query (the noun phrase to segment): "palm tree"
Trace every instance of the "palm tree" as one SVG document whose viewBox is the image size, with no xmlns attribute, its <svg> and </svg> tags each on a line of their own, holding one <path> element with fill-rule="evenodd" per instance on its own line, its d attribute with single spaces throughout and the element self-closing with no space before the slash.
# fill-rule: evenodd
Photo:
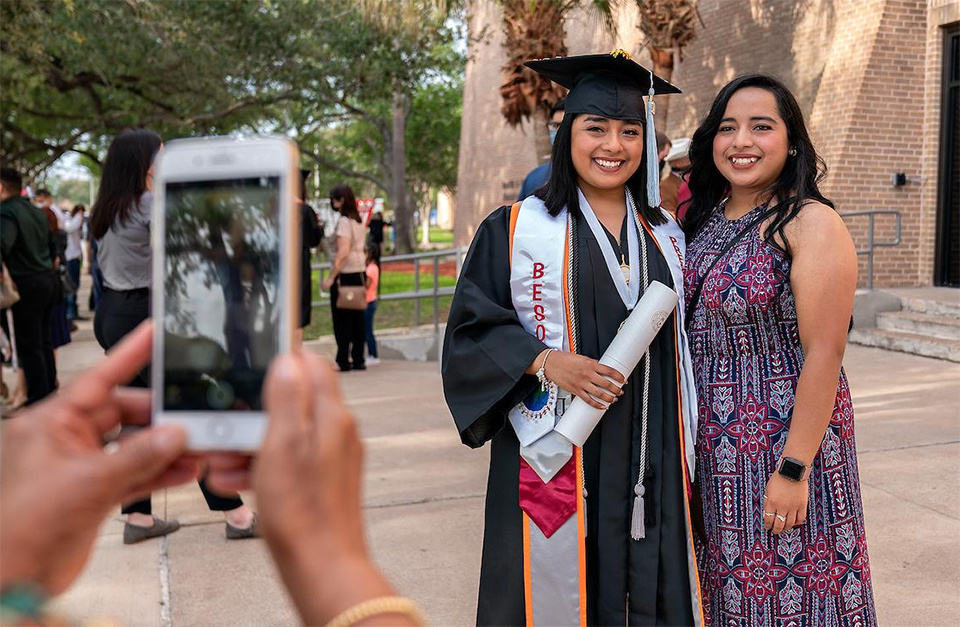
<svg viewBox="0 0 960 627">
<path fill-rule="evenodd" d="M 652 58 L 654 73 L 670 82 L 676 64 L 682 61 L 683 48 L 696 39 L 696 25 L 698 21 L 702 24 L 697 7 L 697 0 L 636 0 L 639 13 L 639 27 L 646 40 L 643 45 L 649 49 Z M 666 128 L 669 101 L 667 97 L 660 97 L 657 104 L 657 120 L 660 128 Z"/>
<path fill-rule="evenodd" d="M 550 153 L 549 135 L 546 126 L 550 108 L 565 96 L 565 90 L 522 65 L 528 60 L 566 55 L 564 23 L 569 12 L 582 5 L 588 5 L 605 23 L 608 28 L 614 31 L 613 10 L 616 0 L 592 0 L 588 3 L 580 0 L 497 0 L 502 10 L 503 47 L 507 62 L 502 66 L 501 99 L 501 112 L 508 124 L 515 127 L 532 118 L 536 152 L 539 159 Z"/>
</svg>

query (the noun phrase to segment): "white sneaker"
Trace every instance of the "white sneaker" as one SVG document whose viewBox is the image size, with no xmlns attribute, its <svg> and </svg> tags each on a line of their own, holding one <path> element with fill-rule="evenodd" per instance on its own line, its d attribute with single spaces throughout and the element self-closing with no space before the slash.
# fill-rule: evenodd
<svg viewBox="0 0 960 627">
<path fill-rule="evenodd" d="M 369 357 L 368 355 L 365 362 L 367 366 L 375 366 L 380 364 L 381 360 L 375 357 Z"/>
</svg>

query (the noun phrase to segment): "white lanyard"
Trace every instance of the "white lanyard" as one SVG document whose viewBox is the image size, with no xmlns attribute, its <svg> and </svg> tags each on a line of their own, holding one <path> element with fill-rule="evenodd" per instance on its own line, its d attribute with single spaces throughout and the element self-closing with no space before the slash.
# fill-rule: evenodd
<svg viewBox="0 0 960 627">
<path fill-rule="evenodd" d="M 636 220 L 636 214 L 629 189 L 625 188 L 626 210 L 625 218 L 631 226 L 628 226 L 627 256 L 629 260 L 630 272 L 629 286 L 627 285 L 612 247 L 604 230 L 581 190 L 577 189 L 581 210 L 602 252 L 608 271 L 626 308 L 631 311 L 638 301 L 640 289 L 639 264 L 639 244 Z"/>
</svg>

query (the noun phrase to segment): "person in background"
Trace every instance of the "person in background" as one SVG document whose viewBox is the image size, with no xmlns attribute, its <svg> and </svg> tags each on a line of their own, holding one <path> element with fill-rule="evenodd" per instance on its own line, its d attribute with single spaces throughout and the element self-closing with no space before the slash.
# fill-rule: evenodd
<svg viewBox="0 0 960 627">
<path fill-rule="evenodd" d="M 523 182 L 517 200 L 522 201 L 539 189 L 548 181 L 550 175 L 551 161 L 548 160 L 528 173 Z M 551 147 L 555 143 L 556 136 L 564 117 L 565 105 L 565 100 L 560 100 L 551 109 L 547 125 Z"/>
<path fill-rule="evenodd" d="M 364 286 L 365 282 L 364 228 L 358 211 L 354 191 L 348 186 L 344 184 L 334 187 L 330 192 L 331 206 L 341 214 L 336 226 L 336 254 L 330 273 L 321 286 L 330 294 L 332 319 L 337 347 L 336 362 L 342 372 L 366 369 L 364 343 L 364 321 L 363 310 L 342 309 L 337 307 L 339 286 Z"/>
<path fill-rule="evenodd" d="M 656 130 L 656 137 L 658 153 L 658 172 L 662 173 L 666 163 L 666 157 L 669 153 L 672 147 L 672 142 L 666 134 L 659 130 Z"/>
<path fill-rule="evenodd" d="M 384 233 L 384 228 L 392 224 L 385 221 L 382 212 L 378 211 L 373 213 L 368 225 L 368 242 L 376 244 L 380 253 L 383 251 Z"/>
<path fill-rule="evenodd" d="M 43 399 L 54 391 L 57 377 L 52 342 L 50 319 L 59 286 L 53 267 L 57 252 L 56 240 L 46 217 L 21 196 L 22 178 L 18 171 L 11 168 L 1 168 L 0 174 L 0 258 L 20 294 L 20 300 L 11 307 L 17 354 L 25 378 L 27 394 L 26 404 L 30 405 Z"/>
<path fill-rule="evenodd" d="M 56 255 L 53 263 L 55 272 L 58 276 L 57 289 L 54 305 L 50 313 L 48 323 L 51 329 L 51 337 L 55 361 L 57 349 L 71 342 L 70 333 L 76 329 L 76 325 L 70 322 L 67 317 L 67 309 L 66 296 L 58 273 L 65 272 L 65 253 L 67 242 L 66 234 L 61 228 L 61 216 L 59 211 L 53 207 L 53 199 L 51 193 L 44 189 L 39 189 L 35 196 L 35 204 L 45 215 L 56 242 Z"/>
<path fill-rule="evenodd" d="M 721 89 L 690 143 L 692 202 L 683 225 L 687 236 L 684 291 L 689 299 L 688 329 L 699 407 L 696 472 L 706 534 L 700 567 L 710 625 L 746 625 L 766 627 L 801 624 L 876 627 L 877 619 L 865 533 L 850 388 L 842 364 L 857 282 L 857 251 L 842 218 L 818 187 L 827 171 L 807 132 L 800 106 L 785 85 L 773 77 L 755 74 L 738 77 Z"/>
<path fill-rule="evenodd" d="M 303 339 L 303 328 L 309 325 L 311 321 L 312 305 L 312 286 L 311 249 L 316 247 L 322 242 L 323 232 L 316 213 L 310 205 L 306 203 L 307 182 L 310 174 L 310 170 L 302 169 L 301 174 L 299 199 L 301 226 L 301 280 L 300 303 L 300 320 L 297 332 L 297 338 L 300 343 Z"/>
<path fill-rule="evenodd" d="M 152 263 L 150 236 L 154 161 L 162 146 L 161 137 L 147 128 L 120 132 L 109 147 L 90 225 L 91 236 L 96 239 L 98 263 L 103 276 L 103 297 L 95 312 L 94 330 L 97 340 L 105 350 L 109 350 L 151 315 L 149 309 Z M 124 505 L 121 512 L 127 516 L 123 540 L 126 545 L 175 532 L 180 526 L 176 520 L 162 520 L 152 515 L 152 499 L 148 496 Z M 223 512 L 226 520 L 226 535 L 228 539 L 257 537 L 256 517 L 236 494 L 226 497 L 212 493 L 201 478 L 200 487 L 210 510 Z M 139 387 L 149 387 L 149 375 L 145 370 L 135 378 L 132 385 Z"/>
<path fill-rule="evenodd" d="M 670 171 L 661 179 L 661 206 L 676 217 L 678 204 L 678 193 L 686 178 L 690 163 L 688 153 L 690 142 L 690 138 L 682 138 L 675 141 L 665 159 Z"/>
<path fill-rule="evenodd" d="M 65 252 L 67 271 L 74 285 L 79 289 L 83 253 L 82 246 L 82 232 L 84 224 L 85 208 L 82 204 L 77 204 L 72 209 L 69 216 L 65 219 L 63 229 L 68 237 Z M 67 319 L 71 321 L 87 319 L 80 316 L 76 293 L 66 297 Z"/>
<path fill-rule="evenodd" d="M 366 364 L 372 366 L 380 364 L 374 330 L 374 317 L 377 309 L 380 278 L 380 247 L 371 241 L 366 247 L 366 297 L 367 307 L 364 313 L 365 333 L 368 355 Z"/>
<path fill-rule="evenodd" d="M 146 390 L 120 388 L 146 366 L 151 354 L 152 325 L 147 322 L 120 342 L 105 360 L 86 371 L 56 397 L 25 411 L 24 420 L 12 420 L 5 426 L 0 457 L 0 609 L 3 624 L 32 625 L 72 624 L 46 611 L 47 600 L 66 591 L 79 576 L 90 557 L 99 527 L 115 504 L 130 497 L 191 481 L 203 465 L 210 465 L 209 483 L 224 492 L 253 488 L 264 509 L 263 528 L 267 546 L 304 625 L 414 626 L 426 623 L 416 603 L 397 594 L 370 557 L 361 512 L 362 443 L 329 365 L 312 353 L 296 353 L 278 357 L 273 361 L 265 385 L 265 408 L 270 418 L 265 440 L 252 467 L 250 457 L 222 454 L 200 458 L 186 453 L 186 434 L 178 425 L 150 426 L 150 398 Z M 104 449 L 103 440 L 121 424 L 145 427 L 139 432 Z"/>
</svg>

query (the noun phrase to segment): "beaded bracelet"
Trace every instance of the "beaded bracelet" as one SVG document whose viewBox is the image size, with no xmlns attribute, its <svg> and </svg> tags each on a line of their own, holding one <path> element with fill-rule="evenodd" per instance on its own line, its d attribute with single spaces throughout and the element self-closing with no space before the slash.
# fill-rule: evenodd
<svg viewBox="0 0 960 627">
<path fill-rule="evenodd" d="M 361 602 L 340 613 L 327 623 L 327 627 L 350 627 L 363 620 L 382 614 L 402 614 L 411 618 L 419 625 L 426 625 L 426 619 L 415 602 L 405 597 L 380 597 Z"/>
</svg>

